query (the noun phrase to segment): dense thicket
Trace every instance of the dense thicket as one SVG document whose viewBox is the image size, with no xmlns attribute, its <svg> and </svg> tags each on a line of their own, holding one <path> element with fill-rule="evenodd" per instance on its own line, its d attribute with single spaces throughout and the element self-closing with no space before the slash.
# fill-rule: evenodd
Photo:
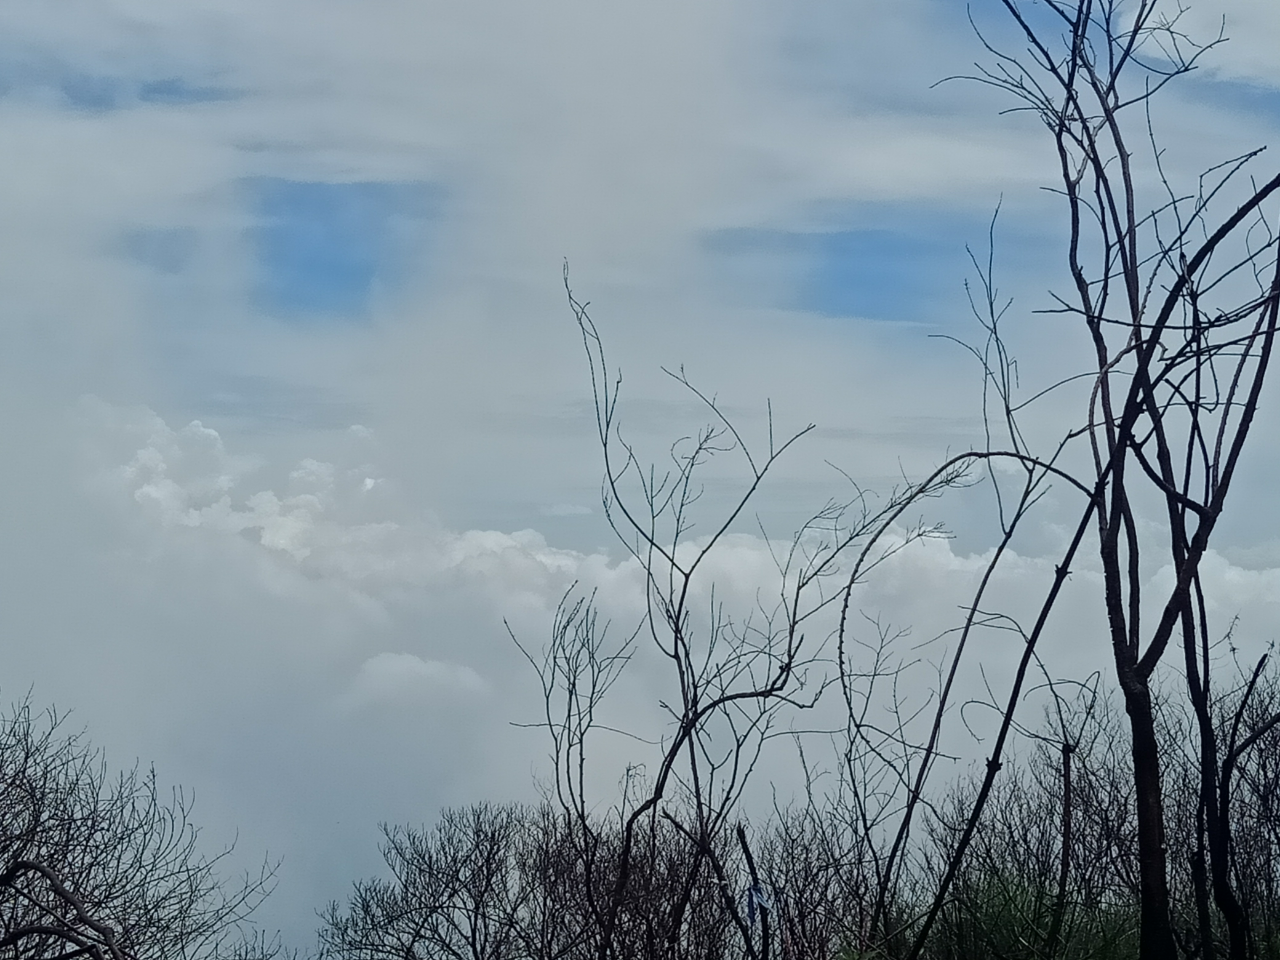
<svg viewBox="0 0 1280 960">
<path fill-rule="evenodd" d="M 864 836 L 844 799 L 815 796 L 756 820 L 742 833 L 746 843 L 720 840 L 714 850 L 702 850 L 676 825 L 686 813 L 677 800 L 645 819 L 615 938 L 616 955 L 645 960 L 769 957 L 796 960 L 905 956 L 978 784 L 962 780 L 935 803 L 888 897 L 898 933 L 886 937 L 869 926 L 877 895 L 883 838 Z M 1136 824 L 1123 716 L 1103 700 L 1047 727 L 1072 736 L 1045 736 L 1007 764 L 923 956 L 949 960 L 1135 957 L 1138 947 Z M 480 805 L 446 812 L 431 828 L 388 827 L 383 850 L 390 876 L 358 882 L 347 904 L 331 904 L 323 915 L 322 954 L 332 960 L 424 960 L 446 956 L 474 960 L 584 960 L 597 955 L 600 931 L 591 899 L 608 897 L 616 866 L 593 889 L 586 884 L 581 827 L 554 805 Z M 1239 758 L 1232 868 L 1248 922 L 1252 956 L 1280 956 L 1280 732 L 1273 728 Z M 1167 801 L 1174 901 L 1184 907 L 1174 918 L 1182 953 L 1198 956 L 1202 905 L 1216 945 L 1223 944 L 1221 915 L 1211 901 L 1198 896 L 1193 873 L 1203 814 L 1188 716 L 1161 716 L 1161 736 L 1170 760 Z M 594 821 L 602 847 L 589 853 L 607 863 L 616 852 L 623 820 L 615 814 Z M 1266 679 L 1254 689 L 1244 710 L 1262 716 L 1277 705 L 1277 686 Z M 1223 709 L 1218 722 L 1229 728 L 1236 713 Z"/>
</svg>

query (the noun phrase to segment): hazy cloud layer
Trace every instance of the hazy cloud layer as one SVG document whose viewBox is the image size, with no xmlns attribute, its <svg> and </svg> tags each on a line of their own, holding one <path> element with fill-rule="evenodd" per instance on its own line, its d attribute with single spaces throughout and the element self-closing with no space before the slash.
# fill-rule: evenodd
<svg viewBox="0 0 1280 960">
<path fill-rule="evenodd" d="M 117 763 L 155 760 L 163 777 L 194 786 L 212 843 L 239 835 L 244 855 L 287 858 L 269 918 L 300 940 L 314 924 L 313 910 L 377 864 L 377 821 L 429 820 L 442 804 L 529 795 L 545 747 L 537 732 L 509 726 L 538 716 L 529 668 L 506 632 L 539 646 L 558 600 L 576 583 L 621 627 L 640 615 L 642 578 L 603 522 L 588 377 L 560 281 L 564 260 L 624 373 L 624 425 L 643 456 L 659 459 L 707 413 L 660 370 L 682 365 L 758 445 L 767 443 L 769 397 L 778 433 L 818 423 L 761 494 L 768 534 L 780 538 L 848 485 L 831 464 L 879 490 L 977 441 L 980 380 L 960 349 L 928 334 L 973 335 L 963 291 L 968 243 L 981 250 L 997 203 L 996 262 L 1020 323 L 1011 332 L 1025 383 L 1041 383 L 1085 357 L 1069 326 L 1032 312 L 1058 283 L 1051 155 L 1036 123 L 978 86 L 952 81 L 982 55 L 960 6 L 949 0 L 637 3 L 357 0 L 15 0 L 0 8 L 0 290 L 0 444 L 0 614 L 3 693 L 67 706 Z M 1231 41 L 1158 114 L 1175 178 L 1272 139 L 1280 116 L 1274 3 L 1240 0 L 1197 5 L 1187 24 L 1207 32 L 1225 15 Z M 958 537 L 905 549 L 859 593 L 860 608 L 939 650 L 992 539 L 979 489 L 936 505 Z M 1241 615 L 1240 643 L 1266 644 L 1279 627 L 1275 417 L 1267 414 L 1240 488 L 1239 511 L 1208 567 L 1219 620 Z M 775 575 L 768 542 L 745 526 L 714 556 L 701 589 L 746 610 Z M 1015 610 L 1046 580 L 1073 504 L 1059 490 L 996 589 Z M 1100 655 L 1090 571 L 1075 573 L 1050 659 L 1064 670 L 1090 667 Z M 621 722 L 656 724 L 659 677 L 643 663 L 619 702 Z M 716 465 L 708 475 L 707 510 L 725 502 L 742 474 Z M 973 4 L 978 25 L 1011 43 L 993 5 Z M 1005 664 L 1008 637 L 982 639 Z M 1044 422 L 1066 424 L 1075 413 L 1054 407 Z"/>
</svg>

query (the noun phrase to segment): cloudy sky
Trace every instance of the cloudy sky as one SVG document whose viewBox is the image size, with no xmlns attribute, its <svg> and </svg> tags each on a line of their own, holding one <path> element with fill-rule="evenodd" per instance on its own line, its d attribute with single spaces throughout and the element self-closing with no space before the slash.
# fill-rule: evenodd
<svg viewBox="0 0 1280 960">
<path fill-rule="evenodd" d="M 657 455 L 704 416 L 660 371 L 680 365 L 760 440 L 770 400 L 779 430 L 817 424 L 759 503 L 776 534 L 842 490 L 834 465 L 875 490 L 978 440 L 978 378 L 961 350 L 931 335 L 974 336 L 963 293 L 967 243 L 980 248 L 998 202 L 1001 288 L 1015 296 L 1024 377 L 1046 376 L 1072 355 L 1074 333 L 1032 313 L 1061 275 L 1047 141 L 1033 122 L 976 84 L 934 84 L 982 56 L 959 0 L 621 0 L 10 0 L 0 7 L 0 492 L 0 694 L 68 709 L 115 765 L 155 762 L 163 781 L 193 787 L 211 846 L 237 837 L 245 858 L 283 857 L 279 888 L 263 919 L 303 946 L 318 908 L 377 867 L 377 823 L 429 821 L 441 805 L 529 797 L 546 748 L 538 734 L 510 724 L 537 718 L 531 677 L 502 624 L 538 646 L 559 596 L 575 582 L 598 587 L 609 616 L 635 616 L 637 581 L 602 518 L 587 369 L 560 277 L 565 260 L 624 376 L 624 422 L 641 448 Z M 1280 125 L 1280 11 L 1271 0 L 1201 0 L 1189 26 L 1206 31 L 1225 15 L 1231 42 L 1168 98 L 1159 117 L 1175 176 L 1275 139 Z M 1272 418 L 1265 420 L 1219 553 L 1210 557 L 1221 609 L 1261 644 L 1280 628 L 1280 514 L 1267 479 L 1279 459 Z M 944 624 L 989 543 L 975 491 L 935 508 L 959 536 L 904 554 L 860 602 L 926 635 Z M 743 533 L 715 568 L 732 595 L 749 602 L 766 566 L 764 541 Z M 1001 588 L 1012 592 L 1050 570 L 1056 527 L 1046 518 Z M 975 0 L 974 18 L 1000 36 L 996 3 Z M 713 475 L 709 511 L 736 474 Z"/>
</svg>

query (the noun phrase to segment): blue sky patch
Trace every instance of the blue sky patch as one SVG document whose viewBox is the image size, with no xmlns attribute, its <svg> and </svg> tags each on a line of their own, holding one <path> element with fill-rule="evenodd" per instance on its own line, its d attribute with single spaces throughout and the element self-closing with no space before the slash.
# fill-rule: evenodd
<svg viewBox="0 0 1280 960">
<path fill-rule="evenodd" d="M 966 245 L 985 262 L 991 215 L 895 208 L 861 212 L 848 227 L 807 232 L 747 228 L 720 231 L 707 238 L 707 249 L 738 288 L 747 290 L 750 297 L 762 296 L 775 307 L 800 310 L 830 317 L 856 317 L 891 321 L 934 323 L 968 313 L 964 282 L 976 276 Z M 1051 237 L 1006 213 L 997 226 L 995 238 L 997 285 L 1011 277 L 1033 277 L 1047 283 L 1042 267 Z"/>
<path fill-rule="evenodd" d="M 60 93 L 69 105 L 77 109 L 93 112 L 101 112 L 118 108 L 127 95 L 126 85 L 117 78 L 80 74 L 73 74 L 63 78 L 58 85 Z"/>
<path fill-rule="evenodd" d="M 126 234 L 123 241 L 125 251 L 135 260 L 161 273 L 172 275 L 181 272 L 191 260 L 196 252 L 198 244 L 197 232 L 190 228 L 163 228 L 159 229 L 139 229 Z"/>
<path fill-rule="evenodd" d="M 929 305 L 940 298 L 960 293 L 969 263 L 964 247 L 966 241 L 981 241 L 985 232 L 978 224 L 973 231 L 957 230 L 954 225 L 934 224 L 937 229 L 902 231 L 878 228 L 865 228 L 807 233 L 760 229 L 727 230 L 712 236 L 709 246 L 714 255 L 784 273 L 777 287 L 781 301 L 774 305 L 829 316 L 849 316 L 893 320 L 924 320 Z"/>
<path fill-rule="evenodd" d="M 244 93 L 233 89 L 177 76 L 142 77 L 78 70 L 56 60 L 19 58 L 7 60 L 0 54 L 0 96 L 34 97 L 47 103 L 50 93 L 58 105 L 81 112 L 100 113 L 146 106 L 182 106 L 239 99 Z"/>
<path fill-rule="evenodd" d="M 361 316 L 367 311 L 376 288 L 396 287 L 403 279 L 412 256 L 424 243 L 430 222 L 439 214 L 440 188 L 424 182 L 351 182 L 341 183 L 263 178 L 248 181 L 253 209 L 259 224 L 249 231 L 259 273 L 256 295 L 260 307 L 278 315 Z"/>
<path fill-rule="evenodd" d="M 76 109 L 91 112 L 103 112 L 141 105 L 156 105 L 179 106 L 236 99 L 240 94 L 231 90 L 215 86 L 194 84 L 177 77 L 147 81 L 103 75 L 83 74 L 69 74 L 60 78 L 57 83 L 58 89 L 67 104 Z"/>
<path fill-rule="evenodd" d="M 137 90 L 137 97 L 140 102 L 149 104 L 182 105 L 233 100 L 241 95 L 235 91 L 217 86 L 193 84 L 179 77 L 172 77 L 142 83 Z"/>
<path fill-rule="evenodd" d="M 881 229 L 865 229 L 805 235 L 797 239 L 811 261 L 797 293 L 797 307 L 821 314 L 903 320 L 922 320 L 921 311 L 940 294 L 961 289 L 968 262 L 962 244 L 947 230 L 941 235 L 924 236 Z"/>
<path fill-rule="evenodd" d="M 1274 126 L 1280 120 L 1280 88 L 1233 80 L 1225 80 L 1213 78 L 1202 78 L 1194 75 L 1181 82 L 1186 84 L 1187 89 L 1196 99 L 1211 103 L 1219 108 L 1266 118 Z M 1260 132 L 1260 137 L 1265 139 L 1266 133 Z"/>
</svg>

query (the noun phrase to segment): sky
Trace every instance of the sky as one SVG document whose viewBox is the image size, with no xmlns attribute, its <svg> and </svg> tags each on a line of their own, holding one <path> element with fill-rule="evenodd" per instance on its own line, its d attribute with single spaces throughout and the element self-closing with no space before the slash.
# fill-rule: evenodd
<svg viewBox="0 0 1280 960">
<path fill-rule="evenodd" d="M 261 922 L 306 948 L 320 907 L 378 868 L 378 823 L 428 823 L 444 805 L 532 798 L 548 747 L 538 731 L 535 680 L 506 631 L 537 648 L 565 591 L 596 589 L 603 612 L 621 623 L 638 616 L 640 580 L 603 518 L 588 369 L 563 284 L 564 264 L 624 376 L 622 420 L 643 456 L 657 457 L 706 418 L 695 399 L 661 371 L 681 368 L 755 440 L 816 424 L 761 493 L 758 510 L 769 534 L 783 537 L 849 482 L 884 491 L 980 440 L 980 377 L 952 338 L 976 335 L 962 286 L 998 205 L 995 256 L 1001 289 L 1016 299 L 1011 337 L 1029 383 L 1081 357 L 1077 332 L 1034 312 L 1062 277 L 1050 146 L 1035 122 L 980 85 L 938 81 L 970 70 L 983 51 L 956 0 L 627 0 L 606 4 L 569 0 L 9 0 L 0 14 L 0 558 L 0 698 L 59 706 L 119 766 L 154 763 L 162 781 L 190 789 L 211 850 L 234 840 L 242 861 L 283 860 Z M 1280 124 L 1280 8 L 1268 0 L 1201 0 L 1189 14 L 1189 29 L 1210 32 L 1223 17 L 1230 37 L 1157 115 L 1175 177 L 1276 139 Z M 1280 628 L 1280 515 L 1269 479 L 1280 466 L 1274 413 L 1265 414 L 1210 567 L 1219 617 L 1241 616 L 1240 641 L 1264 646 Z M 861 607 L 929 638 L 947 627 L 992 538 L 978 488 L 927 508 L 957 534 L 904 552 L 865 588 Z M 721 595 L 746 606 L 768 576 L 768 542 L 750 529 L 736 533 L 711 567 Z M 1052 499 L 997 590 L 1014 599 L 1050 573 L 1063 517 Z M 708 518 L 744 478 L 734 463 L 708 474 Z M 1097 639 L 1061 647 L 1062 663 L 1085 669 L 1106 651 Z M 1092 624 L 1086 570 L 1066 609 L 1076 626 Z M 640 681 L 622 710 L 648 723 L 657 696 Z M 974 21 L 1002 37 L 996 3 L 974 0 Z"/>
</svg>

